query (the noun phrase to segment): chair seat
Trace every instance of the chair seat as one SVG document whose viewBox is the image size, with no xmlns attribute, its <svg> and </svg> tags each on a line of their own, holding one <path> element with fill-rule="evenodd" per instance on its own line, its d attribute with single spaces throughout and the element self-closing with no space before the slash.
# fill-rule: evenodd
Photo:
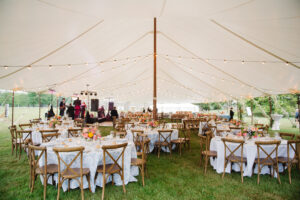
<svg viewBox="0 0 300 200">
<path fill-rule="evenodd" d="M 179 139 L 171 140 L 172 143 L 178 144 L 183 143 L 185 142 L 184 138 L 177 138 Z"/>
<path fill-rule="evenodd" d="M 258 159 L 257 157 L 254 162 L 257 163 L 258 163 L 258 160 L 260 160 L 260 164 L 267 165 L 271 165 L 276 164 L 274 163 L 275 159 L 274 158 L 274 162 L 272 159 L 268 158 L 267 159 L 261 158 Z"/>
<path fill-rule="evenodd" d="M 112 167 L 113 164 L 109 164 L 105 165 L 105 173 L 111 174 L 121 171 L 121 168 L 117 165 L 115 165 Z M 97 168 L 97 172 L 99 173 L 103 173 L 103 169 L 104 171 L 103 167 L 104 167 L 103 165 L 99 165 Z"/>
<path fill-rule="evenodd" d="M 155 146 L 169 146 L 169 143 L 167 142 L 157 141 L 159 142 L 155 142 Z"/>
<path fill-rule="evenodd" d="M 205 155 L 212 157 L 217 157 L 217 152 L 215 151 L 202 151 L 202 154 Z"/>
<path fill-rule="evenodd" d="M 58 173 L 58 165 L 54 164 L 50 164 L 48 165 L 47 166 L 47 174 L 51 174 Z M 41 166 L 43 167 L 36 168 L 36 174 L 44 174 L 45 166 Z"/>
<path fill-rule="evenodd" d="M 131 165 L 135 165 L 135 166 L 139 165 L 146 164 L 146 161 L 142 159 L 136 158 L 132 158 L 131 161 Z"/>
<path fill-rule="evenodd" d="M 137 152 L 137 156 L 142 156 L 142 152 Z"/>
<path fill-rule="evenodd" d="M 232 155 L 227 158 L 230 162 L 242 162 L 242 157 L 238 156 L 237 156 Z M 247 159 L 248 158 L 244 157 L 243 158 L 243 163 L 246 163 L 247 161 Z"/>
<path fill-rule="evenodd" d="M 71 168 L 73 171 L 72 171 L 70 170 L 68 169 L 66 172 L 62 173 L 62 176 L 65 178 L 74 178 L 80 176 L 80 168 Z M 90 173 L 90 170 L 87 168 L 82 168 L 83 174 L 84 175 L 86 175 Z M 74 170 L 77 174 L 76 174 L 73 172 Z"/>
<path fill-rule="evenodd" d="M 288 158 L 286 157 L 278 157 L 278 162 L 283 163 L 288 163 Z M 298 163 L 298 159 L 295 159 L 293 160 L 290 158 L 290 162 L 292 160 L 292 164 L 293 163 Z"/>
</svg>

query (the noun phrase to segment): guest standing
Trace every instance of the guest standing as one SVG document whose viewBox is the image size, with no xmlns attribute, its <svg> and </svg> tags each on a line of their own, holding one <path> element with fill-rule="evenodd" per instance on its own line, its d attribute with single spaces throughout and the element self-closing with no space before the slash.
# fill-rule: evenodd
<svg viewBox="0 0 300 200">
<path fill-rule="evenodd" d="M 65 99 L 64 97 L 60 103 L 60 116 L 64 116 L 65 109 L 66 107 L 65 103 Z"/>
<path fill-rule="evenodd" d="M 47 116 L 48 120 L 51 118 L 55 116 L 55 114 L 53 110 L 53 106 L 51 104 L 50 110 L 48 112 Z"/>
<path fill-rule="evenodd" d="M 229 121 L 233 120 L 234 114 L 233 108 L 230 108 L 230 117 Z"/>
<path fill-rule="evenodd" d="M 118 110 L 117 112 L 116 107 L 112 107 L 114 108 L 111 110 L 111 117 L 112 119 L 114 115 L 116 117 L 117 119 L 119 115 L 118 114 Z"/>
<path fill-rule="evenodd" d="M 85 115 L 86 105 L 84 101 L 81 105 L 81 118 L 84 119 Z"/>
<path fill-rule="evenodd" d="M 75 114 L 74 110 L 75 112 L 75 110 L 71 103 L 70 104 L 68 107 L 67 112 L 66 110 L 68 117 L 69 117 L 73 119 L 74 121 Z"/>
<path fill-rule="evenodd" d="M 103 106 L 101 106 L 98 110 L 98 118 L 100 119 L 105 118 L 105 111 Z"/>
<path fill-rule="evenodd" d="M 77 100 L 74 101 L 75 111 L 75 117 L 74 115 L 75 119 L 80 117 L 80 110 L 81 102 L 78 97 Z"/>
</svg>

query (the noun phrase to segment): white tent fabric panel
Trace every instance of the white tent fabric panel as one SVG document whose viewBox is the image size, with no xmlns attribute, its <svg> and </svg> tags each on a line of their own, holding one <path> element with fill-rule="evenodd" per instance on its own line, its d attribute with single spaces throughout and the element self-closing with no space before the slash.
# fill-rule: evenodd
<svg viewBox="0 0 300 200">
<path fill-rule="evenodd" d="M 205 0 L 156 0 L 152 1 L 142 0 L 100 0 L 51 0 L 1 0 L 0 8 L 0 89 L 20 88 L 27 91 L 47 91 L 50 87 L 62 95 L 69 96 L 86 89 L 86 84 L 90 84 L 90 89 L 98 92 L 101 98 L 114 98 L 117 102 L 151 103 L 153 92 L 153 18 L 157 16 L 157 82 L 159 103 L 180 103 L 218 101 L 241 98 L 286 93 L 300 90 L 300 0 L 259 0 L 231 0 L 227 1 Z"/>
</svg>

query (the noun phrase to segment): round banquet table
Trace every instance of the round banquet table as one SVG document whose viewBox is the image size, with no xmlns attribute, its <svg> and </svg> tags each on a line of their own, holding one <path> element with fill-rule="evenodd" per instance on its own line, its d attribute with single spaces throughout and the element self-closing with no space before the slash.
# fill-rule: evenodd
<svg viewBox="0 0 300 200">
<path fill-rule="evenodd" d="M 97 166 L 103 164 L 103 151 L 101 147 L 104 145 L 110 145 L 115 144 L 128 143 L 124 153 L 124 181 L 126 185 L 129 182 L 133 182 L 138 180 L 133 176 L 137 176 L 139 174 L 138 167 L 134 166 L 131 167 L 131 158 L 137 158 L 136 150 L 135 146 L 133 142 L 126 139 L 119 139 L 108 136 L 101 139 L 101 141 L 87 141 L 81 138 L 59 138 L 46 143 L 40 145 L 47 147 L 47 164 L 58 164 L 58 160 L 56 155 L 52 149 L 54 147 L 69 147 L 84 146 L 85 148 L 83 155 L 83 168 L 89 168 L 90 172 L 90 180 L 91 189 L 94 194 L 97 185 L 98 186 L 103 187 L 103 182 L 102 174 L 98 174 L 97 179 L 94 185 L 94 180 L 96 173 Z M 77 154 L 77 152 L 70 152 L 66 153 L 60 153 L 60 155 L 68 164 Z M 114 150 L 108 150 L 116 160 L 119 155 L 123 149 L 118 149 Z M 122 185 L 121 177 L 117 174 L 113 174 L 114 181 L 116 185 Z M 79 187 L 77 180 L 71 180 L 70 184 L 70 188 L 73 189 Z M 78 157 L 76 161 L 72 164 L 71 168 L 80 168 L 80 157 Z M 62 185 L 63 190 L 66 191 L 68 186 L 68 179 Z M 106 164 L 112 164 L 113 162 L 109 156 L 106 156 Z M 84 176 L 84 181 L 83 185 L 85 189 L 88 188 L 87 178 Z M 40 166 L 44 166 L 44 157 L 43 155 L 39 162 Z M 57 184 L 58 177 L 56 173 L 54 179 Z M 52 184 L 52 180 L 50 177 L 47 183 Z M 65 168 L 64 164 L 61 162 L 62 170 Z M 118 162 L 121 166 L 122 159 L 120 158 Z M 111 176 L 107 180 L 108 183 L 112 180 Z M 44 182 L 43 181 L 42 176 L 40 181 Z"/>
<path fill-rule="evenodd" d="M 243 152 L 243 156 L 247 158 L 247 163 L 243 167 L 244 171 L 243 176 L 252 177 L 252 170 L 254 163 L 256 157 L 257 159 L 257 147 L 255 143 L 256 140 L 267 141 L 274 139 L 282 141 L 278 148 L 278 157 L 287 157 L 287 141 L 280 138 L 269 138 L 265 137 L 267 138 L 262 138 L 250 139 L 245 142 Z M 210 151 L 217 151 L 217 158 L 211 158 L 210 161 L 211 164 L 217 173 L 223 173 L 224 167 L 224 146 L 223 142 L 219 136 L 215 136 L 211 141 L 210 146 Z M 264 145 L 263 147 L 268 154 L 274 149 L 275 145 L 269 146 Z M 240 144 L 232 143 L 226 143 L 232 152 L 236 147 Z M 261 174 L 269 174 L 269 168 L 265 165 L 261 170 Z M 232 166 L 232 170 L 239 172 L 240 168 L 239 164 L 234 163 Z M 264 159 L 267 155 L 260 150 L 260 157 Z M 225 170 L 226 173 L 230 173 L 230 164 L 228 164 Z M 290 157 L 293 158 L 294 156 L 294 151 L 290 147 Z M 279 172 L 282 172 L 284 170 L 282 165 L 279 162 Z M 235 152 L 235 155 L 240 156 L 241 153 L 240 149 Z M 258 168 L 256 164 L 254 171 L 254 173 L 257 173 Z M 229 149 L 226 150 L 227 156 L 230 154 Z M 275 152 L 271 155 L 276 157 Z M 277 175 L 275 172 L 275 178 Z"/>
<path fill-rule="evenodd" d="M 144 134 L 146 134 L 150 140 L 150 142 L 149 149 L 151 153 L 154 149 L 154 145 L 156 141 L 157 142 L 159 138 L 158 129 L 152 129 L 140 127 L 135 127 L 134 130 L 143 130 L 144 132 Z M 171 141 L 172 140 L 178 139 L 178 130 L 176 129 L 171 129 L 169 130 L 173 130 L 171 137 Z M 133 141 L 133 137 L 132 132 L 130 129 L 126 131 L 127 133 L 126 138 L 127 138 L 131 141 Z M 169 152 L 169 150 L 168 148 L 162 147 L 162 150 L 166 152 Z M 166 136 L 164 137 L 167 137 L 168 133 L 164 133 L 162 134 Z M 175 145 L 173 145 L 172 148 L 173 150 L 175 147 Z M 161 142 L 162 141 L 165 139 L 161 138 Z"/>
</svg>

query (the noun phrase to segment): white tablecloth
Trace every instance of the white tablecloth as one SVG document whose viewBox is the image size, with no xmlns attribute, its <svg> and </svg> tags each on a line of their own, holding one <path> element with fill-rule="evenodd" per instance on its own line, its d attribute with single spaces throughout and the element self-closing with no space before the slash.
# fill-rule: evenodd
<svg viewBox="0 0 300 200">
<path fill-rule="evenodd" d="M 90 181 L 92 192 L 95 192 L 96 186 L 103 186 L 102 179 L 102 174 L 98 174 L 95 186 L 94 182 L 97 166 L 103 163 L 103 151 L 101 148 L 97 148 L 97 145 L 111 145 L 114 141 L 118 144 L 128 142 L 128 146 L 126 148 L 124 156 L 124 181 L 126 185 L 129 182 L 138 181 L 133 177 L 139 175 L 138 167 L 134 166 L 131 167 L 131 158 L 137 158 L 136 149 L 134 143 L 126 139 L 114 139 L 112 138 L 107 141 L 86 141 L 80 138 L 72 138 L 72 140 L 60 138 L 47 143 L 43 143 L 41 146 L 47 146 L 47 156 L 48 164 L 58 164 L 57 157 L 52 148 L 55 147 L 64 147 L 64 145 L 68 145 L 68 147 L 80 146 L 84 146 L 85 150 L 83 154 L 83 168 L 90 168 Z M 61 156 L 68 164 L 77 153 L 60 153 Z M 114 181 L 116 185 L 122 185 L 121 177 L 117 174 L 114 174 Z M 117 159 L 117 157 L 120 153 L 121 149 L 116 150 L 110 150 L 114 158 Z M 70 185 L 71 189 L 79 187 L 77 180 L 72 180 Z M 79 157 L 71 167 L 80 167 L 80 159 Z M 109 156 L 106 156 L 106 164 L 110 164 L 113 163 Z M 84 188 L 88 188 L 88 183 L 86 177 L 84 177 Z M 63 184 L 63 190 L 66 191 L 68 186 L 67 180 Z M 44 166 L 44 157 L 40 161 L 40 166 Z M 57 173 L 53 179 L 57 182 Z M 111 177 L 107 178 L 107 182 L 111 182 Z M 48 183 L 51 183 L 52 179 L 50 177 Z M 118 163 L 121 165 L 121 158 Z"/>
<path fill-rule="evenodd" d="M 150 140 L 149 149 L 151 153 L 153 151 L 155 142 L 157 142 L 159 138 L 158 129 L 150 129 L 140 128 L 139 130 L 144 130 L 144 134 L 146 134 Z M 179 139 L 178 138 L 178 130 L 176 129 L 172 129 L 173 131 L 171 136 L 171 140 Z M 133 136 L 131 131 L 130 128 L 127 132 L 126 138 L 127 138 L 131 141 L 133 141 Z M 162 150 L 166 152 L 169 152 L 169 149 L 167 148 L 162 147 Z M 136 130 L 138 130 L 138 128 L 139 127 L 135 127 Z M 162 139 L 161 137 L 161 141 L 164 141 L 163 137 Z M 168 133 L 163 134 L 167 136 Z M 173 150 L 175 147 L 175 145 L 173 145 Z"/>
<path fill-rule="evenodd" d="M 223 173 L 224 165 L 224 146 L 223 142 L 220 137 L 214 137 L 211 141 L 210 146 L 210 150 L 215 151 L 217 151 L 217 155 L 218 155 L 216 159 L 211 158 L 211 164 L 218 174 L 219 173 Z M 252 170 L 254 163 L 256 157 L 257 159 L 257 147 L 255 144 L 255 140 L 251 139 L 253 140 L 249 140 L 244 144 L 243 155 L 243 156 L 247 158 L 247 163 L 245 168 L 245 166 L 243 167 L 244 171 L 244 176 L 252 177 Z M 281 143 L 278 148 L 278 157 L 287 157 L 287 141 L 285 140 L 281 140 Z M 262 147 L 269 153 L 274 149 L 275 145 L 269 146 L 271 145 L 266 145 Z M 232 151 L 240 144 L 232 143 L 227 143 L 227 144 Z M 267 167 L 263 167 L 261 171 L 261 174 L 269 174 L 269 168 Z M 236 171 L 240 171 L 240 166 L 237 164 L 233 164 L 232 169 L 232 170 Z M 226 169 L 225 170 L 226 173 L 230 173 L 230 164 L 228 164 Z M 284 170 L 282 165 L 280 163 L 279 165 L 279 172 L 282 172 Z M 290 156 L 291 158 L 295 155 L 293 151 L 290 147 Z M 261 151 L 260 152 L 260 158 L 263 158 L 267 156 Z M 235 155 L 240 156 L 241 154 L 240 148 L 239 150 L 235 152 Z M 257 173 L 258 168 L 256 164 L 254 171 L 254 173 Z M 228 149 L 226 151 L 227 155 L 227 157 L 230 153 Z M 275 157 L 276 157 L 275 152 L 271 155 Z"/>
</svg>

